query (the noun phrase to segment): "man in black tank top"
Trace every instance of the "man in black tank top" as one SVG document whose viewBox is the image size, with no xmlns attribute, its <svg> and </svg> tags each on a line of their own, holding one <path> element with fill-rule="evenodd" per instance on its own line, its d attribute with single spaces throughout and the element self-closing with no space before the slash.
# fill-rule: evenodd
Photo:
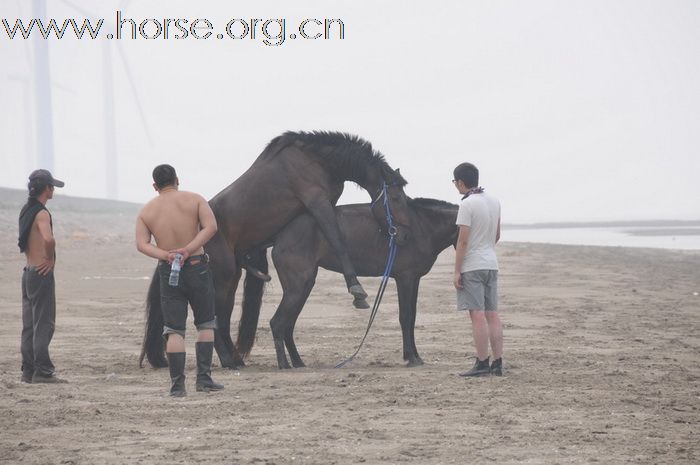
<svg viewBox="0 0 700 465">
<path fill-rule="evenodd" d="M 48 170 L 39 169 L 30 174 L 28 183 L 29 197 L 19 216 L 19 235 L 18 244 L 20 251 L 26 255 L 26 263 L 22 277 L 22 335 L 21 339 L 22 373 L 21 381 L 25 383 L 61 383 L 66 382 L 54 375 L 54 367 L 49 354 L 49 345 L 54 334 L 56 309 L 54 267 L 56 258 L 51 216 L 45 206 L 48 200 L 52 198 L 55 187 L 63 187 L 64 183 L 54 178 Z"/>
</svg>

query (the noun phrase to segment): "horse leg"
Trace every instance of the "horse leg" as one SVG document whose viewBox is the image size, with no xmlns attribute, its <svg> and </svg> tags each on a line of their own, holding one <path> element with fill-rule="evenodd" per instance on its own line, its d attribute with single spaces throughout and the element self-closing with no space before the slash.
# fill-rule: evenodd
<svg viewBox="0 0 700 465">
<path fill-rule="evenodd" d="M 231 337 L 230 323 L 234 305 L 237 286 L 241 276 L 241 270 L 237 269 L 232 280 L 227 280 L 224 282 L 215 282 L 215 299 L 217 323 L 217 329 L 215 332 L 215 347 L 221 363 L 222 367 L 237 369 L 245 365 L 234 344 Z"/>
<path fill-rule="evenodd" d="M 294 368 L 302 368 L 306 366 L 301 358 L 299 353 L 296 347 L 293 337 L 293 327 L 288 336 L 285 340 L 286 345 Z"/>
<path fill-rule="evenodd" d="M 278 363 L 278 369 L 290 369 L 291 367 L 288 360 L 286 356 L 284 341 L 283 337 L 279 337 L 279 335 L 273 335 L 273 339 Z"/>
<path fill-rule="evenodd" d="M 285 352 L 285 341 L 287 332 L 290 325 L 290 317 L 294 312 L 294 307 L 299 299 L 299 292 L 298 288 L 290 288 L 283 285 L 283 298 L 275 313 L 270 321 L 270 325 L 274 343 L 279 369 L 287 369 L 291 368 Z M 280 272 L 278 271 L 278 277 Z"/>
<path fill-rule="evenodd" d="M 353 295 L 354 299 L 353 304 L 358 308 L 370 308 L 366 301 L 367 295 L 357 278 L 356 272 L 348 254 L 343 235 L 338 225 L 334 209 L 330 202 L 326 199 L 316 197 L 313 201 L 307 204 L 305 202 L 307 208 L 313 216 L 321 229 L 325 237 L 336 255 L 340 260 L 344 276 L 349 293 Z"/>
<path fill-rule="evenodd" d="M 215 312 L 217 320 L 217 328 L 215 332 L 215 347 L 222 366 L 234 369 L 244 365 L 231 338 L 230 331 L 230 321 L 233 310 L 236 290 L 242 272 L 231 249 L 219 231 L 204 248 L 210 259 L 209 264 L 214 283 L 215 295 Z"/>
<path fill-rule="evenodd" d="M 417 280 L 412 276 L 400 276 L 396 278 L 399 301 L 399 319 L 402 331 L 403 351 L 403 358 L 408 362 L 407 367 L 413 367 L 423 364 L 422 360 L 417 355 L 414 344 L 412 340 L 413 326 L 415 319 L 415 307 L 416 301 L 414 297 L 417 296 Z"/>
<path fill-rule="evenodd" d="M 310 284 L 297 286 L 283 285 L 284 293 L 282 300 L 270 323 L 274 341 L 278 363 L 278 367 L 281 369 L 291 368 L 288 362 L 285 351 L 285 344 L 288 351 L 294 367 L 301 367 L 305 366 L 298 352 L 293 340 L 293 333 L 295 322 L 303 307 L 313 286 L 313 276 Z M 278 276 L 281 276 L 278 268 Z"/>
<path fill-rule="evenodd" d="M 285 309 L 288 304 L 286 300 L 288 295 L 286 290 L 283 298 L 275 313 L 270 321 L 270 325 L 279 369 L 289 369 L 291 367 L 287 358 L 284 345 L 284 328 L 283 330 L 285 315 Z"/>
<path fill-rule="evenodd" d="M 301 300 L 297 302 L 290 313 L 290 323 L 287 328 L 287 332 L 285 335 L 285 343 L 291 359 L 292 365 L 296 368 L 300 368 L 306 366 L 302 360 L 296 347 L 293 334 L 296 323 L 305 303 L 307 300 L 314 286 L 318 268 L 316 268 L 310 281 L 306 285 Z"/>
<path fill-rule="evenodd" d="M 424 363 L 418 353 L 417 348 L 415 344 L 415 336 L 414 334 L 416 317 L 417 313 L 417 303 L 418 293 L 420 281 L 420 277 L 416 277 L 414 283 L 412 301 L 412 311 L 410 323 L 410 340 L 414 358 L 418 363 L 418 365 L 422 365 Z"/>
<path fill-rule="evenodd" d="M 302 235 L 300 239 L 295 241 L 296 247 L 292 249 L 286 249 L 284 240 L 287 236 L 280 237 L 280 244 L 273 248 L 272 257 L 283 292 L 282 300 L 270 322 L 271 330 L 273 335 L 278 363 L 280 369 L 290 368 L 285 351 L 285 342 L 289 341 L 296 320 L 303 307 L 314 284 L 318 267 L 313 260 L 313 243 L 307 244 L 311 237 Z M 294 367 L 304 365 L 291 338 L 291 344 L 287 344 Z"/>
</svg>

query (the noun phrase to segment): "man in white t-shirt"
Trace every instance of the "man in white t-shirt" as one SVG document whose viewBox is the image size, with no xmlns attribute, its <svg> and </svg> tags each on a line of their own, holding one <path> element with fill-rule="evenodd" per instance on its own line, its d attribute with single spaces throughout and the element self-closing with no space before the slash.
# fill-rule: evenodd
<svg viewBox="0 0 700 465">
<path fill-rule="evenodd" d="M 464 195 L 458 213 L 456 223 L 459 227 L 459 234 L 456 247 L 456 256 L 453 281 L 457 292 L 457 306 L 460 311 L 468 310 L 471 318 L 476 355 L 476 363 L 469 371 L 459 374 L 466 377 L 490 375 L 502 376 L 502 356 L 503 344 L 502 327 L 497 308 L 497 291 L 498 263 L 495 251 L 495 245 L 500 238 L 500 203 L 496 198 L 485 193 L 479 185 L 479 173 L 477 168 L 469 163 L 463 163 L 455 168 L 453 182 L 460 193 Z M 489 341 L 494 362 L 489 366 Z"/>
</svg>

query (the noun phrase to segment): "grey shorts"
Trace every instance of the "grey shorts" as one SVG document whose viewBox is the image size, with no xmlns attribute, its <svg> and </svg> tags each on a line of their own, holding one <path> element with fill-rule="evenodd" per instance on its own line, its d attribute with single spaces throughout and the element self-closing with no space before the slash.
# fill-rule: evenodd
<svg viewBox="0 0 700 465">
<path fill-rule="evenodd" d="M 462 288 L 457 290 L 457 309 L 461 311 L 470 310 L 493 311 L 498 310 L 497 299 L 498 270 L 475 270 L 466 272 L 461 274 Z"/>
</svg>

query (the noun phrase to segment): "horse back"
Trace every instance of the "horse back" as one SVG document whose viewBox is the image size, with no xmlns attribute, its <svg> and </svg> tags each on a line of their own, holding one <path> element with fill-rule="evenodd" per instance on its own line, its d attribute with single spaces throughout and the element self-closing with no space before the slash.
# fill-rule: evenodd
<svg viewBox="0 0 700 465">
<path fill-rule="evenodd" d="M 245 173 L 219 193 L 209 202 L 218 222 L 220 230 L 227 239 L 229 245 L 237 250 L 244 250 L 266 242 L 305 210 L 308 202 L 326 198 L 332 205 L 336 203 L 342 191 L 344 181 L 333 179 L 316 160 L 294 145 L 282 148 L 280 152 L 273 156 L 263 154 Z"/>
</svg>

